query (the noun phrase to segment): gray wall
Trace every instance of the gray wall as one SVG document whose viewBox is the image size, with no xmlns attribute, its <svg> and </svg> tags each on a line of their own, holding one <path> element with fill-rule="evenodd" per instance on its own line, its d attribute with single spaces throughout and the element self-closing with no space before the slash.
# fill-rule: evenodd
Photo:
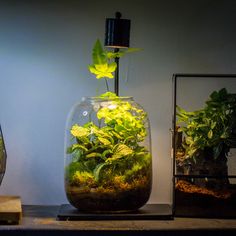
<svg viewBox="0 0 236 236">
<path fill-rule="evenodd" d="M 22 1 L 0 0 L 0 120 L 4 134 L 8 153 L 7 172 L 0 188 L 0 194 L 9 194 L 20 195 L 24 204 L 58 204 L 67 202 L 64 191 L 63 174 L 64 159 L 63 155 L 64 129 L 67 115 L 73 104 L 84 96 L 96 95 L 97 91 L 102 92 L 104 87 L 103 83 L 94 79 L 87 70 L 87 66 L 91 61 L 91 51 L 93 44 L 97 38 L 104 39 L 104 25 L 106 17 L 113 17 L 115 11 L 122 11 L 123 17 L 132 19 L 131 46 L 143 48 L 140 52 L 133 54 L 121 59 L 121 95 L 130 95 L 146 108 L 150 118 L 152 130 L 153 166 L 153 189 L 150 202 L 171 202 L 171 175 L 170 140 L 172 88 L 171 79 L 173 73 L 181 72 L 202 73 L 236 73 L 236 0 L 135 0 L 131 1 L 123 0 L 116 1 L 100 0 L 74 1 L 70 0 L 58 1 Z"/>
</svg>

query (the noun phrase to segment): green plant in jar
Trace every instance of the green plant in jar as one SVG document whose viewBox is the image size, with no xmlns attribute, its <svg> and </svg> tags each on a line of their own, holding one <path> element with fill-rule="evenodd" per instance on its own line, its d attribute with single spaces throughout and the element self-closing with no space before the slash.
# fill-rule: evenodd
<svg viewBox="0 0 236 236">
<path fill-rule="evenodd" d="M 126 51 L 121 51 L 117 53 L 105 51 L 98 40 L 95 44 L 93 50 L 93 64 L 89 66 L 90 72 L 96 75 L 96 79 L 105 79 L 106 87 L 108 91 L 100 96 L 85 100 L 80 107 L 87 108 L 86 112 L 82 110 L 81 117 L 87 113 L 86 121 L 80 121 L 72 123 L 70 130 L 70 145 L 67 146 L 67 154 L 71 160 L 66 167 L 65 175 L 67 196 L 72 205 L 84 211 L 121 211 L 134 210 L 142 206 L 148 200 L 151 190 L 152 174 L 150 145 L 146 143 L 150 141 L 149 123 L 147 115 L 143 108 L 136 103 L 129 97 L 120 97 L 109 91 L 109 88 L 107 79 L 112 79 L 117 66 L 112 60 L 136 49 L 131 49 Z"/>
</svg>

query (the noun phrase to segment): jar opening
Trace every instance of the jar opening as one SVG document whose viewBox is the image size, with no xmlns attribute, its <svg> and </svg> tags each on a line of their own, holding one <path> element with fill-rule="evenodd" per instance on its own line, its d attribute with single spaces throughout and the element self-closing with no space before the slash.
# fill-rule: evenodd
<svg viewBox="0 0 236 236">
<path fill-rule="evenodd" d="M 103 97 L 95 96 L 89 97 L 91 96 L 85 96 L 87 97 L 82 97 L 82 101 L 95 101 L 99 102 L 110 101 L 132 101 L 133 99 L 133 97 L 131 96 L 127 96 L 111 97 Z"/>
</svg>

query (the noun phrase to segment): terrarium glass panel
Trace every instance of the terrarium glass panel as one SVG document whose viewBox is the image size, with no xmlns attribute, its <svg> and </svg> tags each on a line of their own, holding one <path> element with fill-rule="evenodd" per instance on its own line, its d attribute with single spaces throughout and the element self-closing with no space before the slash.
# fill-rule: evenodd
<svg viewBox="0 0 236 236">
<path fill-rule="evenodd" d="M 7 156 L 4 142 L 1 126 L 0 127 L 0 185 L 1 185 L 3 178 L 5 174 L 6 168 L 6 164 Z"/>
<path fill-rule="evenodd" d="M 206 217 L 227 218 L 236 217 L 236 75 L 175 74 L 173 78 L 174 86 L 173 127 L 173 138 L 174 178 L 174 200 L 175 204 L 174 211 L 176 216 L 187 216 Z"/>
</svg>

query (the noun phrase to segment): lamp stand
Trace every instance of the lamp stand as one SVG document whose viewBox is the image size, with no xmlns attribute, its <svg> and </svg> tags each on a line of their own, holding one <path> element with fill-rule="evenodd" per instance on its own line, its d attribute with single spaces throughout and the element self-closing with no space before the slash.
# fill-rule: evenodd
<svg viewBox="0 0 236 236">
<path fill-rule="evenodd" d="M 115 72 L 115 77 L 114 86 L 114 90 L 117 96 L 119 96 L 119 57 L 115 57 L 115 61 L 117 65 L 117 68 Z M 115 53 L 119 52 L 119 48 L 115 48 L 114 51 Z"/>
</svg>

